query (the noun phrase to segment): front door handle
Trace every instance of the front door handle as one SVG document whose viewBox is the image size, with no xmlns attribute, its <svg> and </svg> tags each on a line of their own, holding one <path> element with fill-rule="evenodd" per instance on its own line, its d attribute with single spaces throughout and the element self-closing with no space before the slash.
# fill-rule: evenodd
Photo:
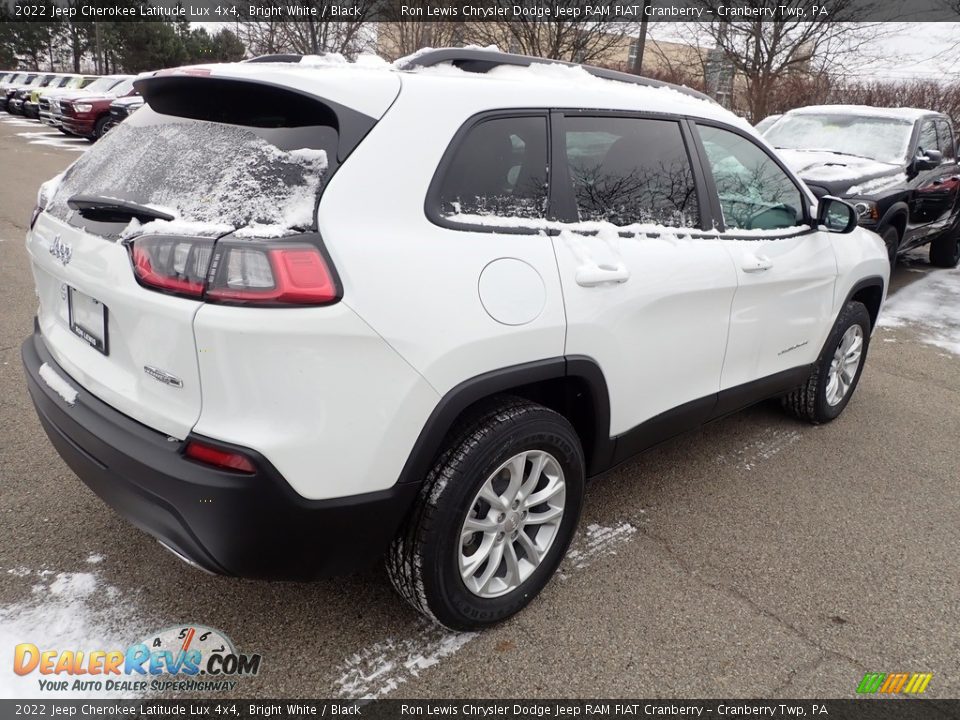
<svg viewBox="0 0 960 720">
<path fill-rule="evenodd" d="M 773 261 L 766 256 L 761 255 L 757 256 L 752 253 L 748 253 L 744 255 L 741 267 L 745 273 L 755 273 L 768 270 L 773 267 Z"/>
<path fill-rule="evenodd" d="M 600 285 L 613 283 L 616 284 L 625 282 L 629 279 L 630 275 L 629 271 L 625 264 L 619 263 L 616 265 L 592 265 L 578 268 L 576 275 L 576 281 L 578 285 L 585 287 L 592 287 Z"/>
</svg>

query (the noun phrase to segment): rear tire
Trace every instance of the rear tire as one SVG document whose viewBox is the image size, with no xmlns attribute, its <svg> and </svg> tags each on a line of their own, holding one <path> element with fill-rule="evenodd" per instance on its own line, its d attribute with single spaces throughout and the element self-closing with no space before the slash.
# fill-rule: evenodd
<svg viewBox="0 0 960 720">
<path fill-rule="evenodd" d="M 931 242 L 929 252 L 929 258 L 932 265 L 944 268 L 955 268 L 960 260 L 960 231 L 942 235 Z"/>
<path fill-rule="evenodd" d="M 785 409 L 799 418 L 817 424 L 832 421 L 842 413 L 857 387 L 865 362 L 870 338 L 871 322 L 869 313 L 863 303 L 852 301 L 847 303 L 841 312 L 810 375 L 803 385 L 782 397 L 782 404 Z"/>
<path fill-rule="evenodd" d="M 451 629 L 476 630 L 496 624 L 524 608 L 547 584 L 564 556 L 579 520 L 584 488 L 584 458 L 579 440 L 571 424 L 558 413 L 523 399 L 504 397 L 482 404 L 454 428 L 423 485 L 415 507 L 387 553 L 387 572 L 397 592 L 415 609 Z"/>
</svg>

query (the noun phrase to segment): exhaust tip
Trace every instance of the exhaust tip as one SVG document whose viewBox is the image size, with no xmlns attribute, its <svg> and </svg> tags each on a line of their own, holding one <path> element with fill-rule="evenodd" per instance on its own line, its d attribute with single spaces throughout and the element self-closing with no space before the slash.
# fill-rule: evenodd
<svg viewBox="0 0 960 720">
<path fill-rule="evenodd" d="M 216 576 L 218 574 L 202 566 L 195 561 L 180 552 L 162 540 L 157 539 L 157 542 L 166 550 L 186 564 L 209 575 Z"/>
</svg>

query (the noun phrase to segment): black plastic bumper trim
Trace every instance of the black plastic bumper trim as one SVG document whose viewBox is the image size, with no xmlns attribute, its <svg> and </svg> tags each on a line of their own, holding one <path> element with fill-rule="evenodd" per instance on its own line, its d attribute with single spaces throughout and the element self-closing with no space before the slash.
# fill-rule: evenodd
<svg viewBox="0 0 960 720">
<path fill-rule="evenodd" d="M 183 442 L 172 440 L 120 413 L 87 392 L 60 367 L 47 350 L 38 331 L 24 342 L 21 351 L 31 397 L 41 422 L 54 447 L 80 479 L 120 515 L 205 571 L 252 578 L 302 580 L 351 572 L 375 562 L 383 554 L 418 494 L 419 483 L 396 484 L 386 490 L 326 500 L 312 500 L 300 496 L 262 455 L 246 448 L 237 448 L 253 459 L 259 471 L 253 475 L 223 471 L 194 462 L 182 456 Z M 76 402 L 70 406 L 39 377 L 39 367 L 46 362 L 78 390 Z"/>
</svg>

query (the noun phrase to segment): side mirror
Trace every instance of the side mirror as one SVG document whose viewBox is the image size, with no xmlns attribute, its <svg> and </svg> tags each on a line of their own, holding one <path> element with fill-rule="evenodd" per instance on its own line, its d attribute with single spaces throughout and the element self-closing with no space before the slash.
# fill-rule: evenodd
<svg viewBox="0 0 960 720">
<path fill-rule="evenodd" d="M 844 200 L 831 196 L 823 196 L 819 201 L 817 219 L 818 225 L 833 233 L 850 233 L 858 226 L 857 214 L 854 208 Z"/>
<path fill-rule="evenodd" d="M 942 163 L 943 155 L 940 150 L 923 150 L 921 155 L 919 152 L 915 162 L 915 166 L 917 170 L 929 170 L 937 167 Z"/>
</svg>

